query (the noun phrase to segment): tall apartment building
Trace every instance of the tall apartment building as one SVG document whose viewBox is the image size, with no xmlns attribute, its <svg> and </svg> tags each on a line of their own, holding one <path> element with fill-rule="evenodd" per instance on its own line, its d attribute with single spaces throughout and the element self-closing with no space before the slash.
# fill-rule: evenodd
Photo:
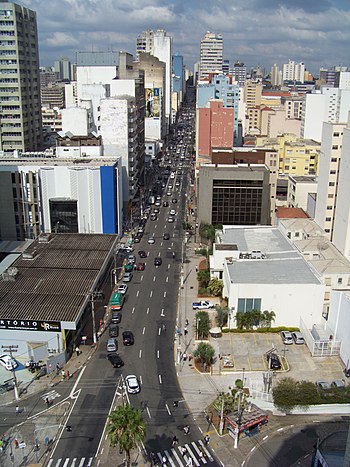
<svg viewBox="0 0 350 467">
<path fill-rule="evenodd" d="M 239 86 L 244 86 L 245 82 L 246 82 L 247 72 L 247 68 L 245 64 L 241 62 L 235 62 L 232 68 L 232 73 L 236 82 L 237 82 Z"/>
<path fill-rule="evenodd" d="M 70 82 L 72 77 L 71 68 L 72 68 L 70 60 L 64 57 L 54 62 L 54 67 L 57 79 L 61 81 L 63 81 Z"/>
<path fill-rule="evenodd" d="M 222 69 L 222 73 L 225 74 L 229 74 L 230 72 L 230 60 L 228 59 L 223 59 Z"/>
<path fill-rule="evenodd" d="M 282 82 L 282 74 L 280 69 L 278 65 L 274 64 L 271 69 L 270 77 L 272 86 L 280 86 Z"/>
<path fill-rule="evenodd" d="M 165 109 L 165 113 L 168 124 L 171 124 L 172 118 L 172 79 L 173 67 L 172 63 L 173 51 L 173 40 L 172 36 L 169 36 L 165 30 L 161 29 L 154 31 L 149 29 L 140 34 L 137 38 L 136 45 L 136 58 L 138 61 L 140 53 L 147 52 L 166 64 L 165 85 L 164 93 Z"/>
<path fill-rule="evenodd" d="M 223 39 L 221 34 L 211 33 L 213 32 L 207 32 L 201 40 L 200 47 L 200 61 L 199 80 L 207 79 L 210 73 L 222 72 L 223 56 Z"/>
<path fill-rule="evenodd" d="M 304 83 L 305 66 L 303 62 L 297 63 L 289 59 L 288 63 L 287 64 L 283 64 L 283 68 L 282 77 L 283 81 L 294 81 L 302 83 Z"/>
<path fill-rule="evenodd" d="M 177 101 L 177 110 L 180 106 L 183 101 L 183 99 L 185 92 L 185 83 L 184 68 L 183 57 L 180 53 L 175 53 L 173 57 L 173 93 L 177 93 L 176 99 Z"/>
<path fill-rule="evenodd" d="M 338 180 L 339 174 L 340 160 L 342 148 L 343 133 L 347 123 L 336 123 L 324 122 L 322 136 L 317 195 L 315 214 L 315 220 L 320 227 L 325 230 L 327 236 L 332 242 L 333 238 L 334 224 L 336 215 L 337 203 Z"/>
<path fill-rule="evenodd" d="M 40 110 L 40 88 L 38 43 L 36 13 L 29 9 L 14 3 L 0 2 L 0 52 L 1 56 L 0 65 L 0 148 L 3 152 L 21 151 L 35 151 L 42 148 L 42 126 Z"/>
</svg>

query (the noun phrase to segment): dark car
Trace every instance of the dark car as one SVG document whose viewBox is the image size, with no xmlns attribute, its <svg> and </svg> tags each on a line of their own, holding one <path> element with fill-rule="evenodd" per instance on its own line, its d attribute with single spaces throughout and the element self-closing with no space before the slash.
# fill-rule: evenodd
<svg viewBox="0 0 350 467">
<path fill-rule="evenodd" d="M 147 257 L 147 253 L 145 251 L 141 250 L 138 252 L 140 258 L 145 258 Z"/>
<path fill-rule="evenodd" d="M 119 326 L 113 323 L 112 322 L 109 326 L 109 336 L 112 337 L 118 337 L 119 335 Z"/>
<path fill-rule="evenodd" d="M 140 243 L 142 236 L 139 234 L 133 238 L 134 243 Z"/>
<path fill-rule="evenodd" d="M 135 344 L 134 343 L 134 337 L 132 332 L 130 331 L 124 331 L 122 335 L 123 339 L 123 344 L 127 346 Z"/>
<path fill-rule="evenodd" d="M 114 311 L 112 312 L 112 316 L 111 320 L 113 324 L 119 324 L 121 322 L 122 316 L 121 312 Z"/>
<path fill-rule="evenodd" d="M 170 238 L 170 234 L 168 233 L 164 233 L 163 236 L 164 241 L 165 240 L 169 240 Z"/>
<path fill-rule="evenodd" d="M 107 357 L 110 362 L 113 366 L 115 368 L 119 368 L 123 366 L 124 364 L 123 360 L 121 358 L 118 354 L 108 354 Z"/>
<path fill-rule="evenodd" d="M 156 257 L 154 260 L 154 265 L 156 266 L 160 266 L 162 264 L 162 260 L 161 257 Z"/>
<path fill-rule="evenodd" d="M 173 198 L 172 201 L 173 204 L 176 204 L 177 203 L 177 199 L 175 198 Z"/>
<path fill-rule="evenodd" d="M 167 201 L 163 201 L 163 207 L 168 207 L 169 206 L 169 202 Z"/>
<path fill-rule="evenodd" d="M 124 265 L 124 268 L 125 272 L 132 272 L 134 269 L 134 265 L 131 263 L 127 263 L 129 264 Z"/>
<path fill-rule="evenodd" d="M 281 363 L 279 358 L 277 354 L 271 353 L 273 354 L 267 355 L 268 366 L 269 364 L 269 369 L 280 370 L 281 368 Z"/>
</svg>

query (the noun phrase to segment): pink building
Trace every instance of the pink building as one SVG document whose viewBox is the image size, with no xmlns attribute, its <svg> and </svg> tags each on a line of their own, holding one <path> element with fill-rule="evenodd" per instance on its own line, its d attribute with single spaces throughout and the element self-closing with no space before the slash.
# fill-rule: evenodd
<svg viewBox="0 0 350 467">
<path fill-rule="evenodd" d="M 234 108 L 223 108 L 223 100 L 210 100 L 208 108 L 199 108 L 198 111 L 197 127 L 198 135 L 198 143 L 197 162 L 211 162 L 212 148 L 215 147 L 232 149 L 234 142 Z"/>
</svg>

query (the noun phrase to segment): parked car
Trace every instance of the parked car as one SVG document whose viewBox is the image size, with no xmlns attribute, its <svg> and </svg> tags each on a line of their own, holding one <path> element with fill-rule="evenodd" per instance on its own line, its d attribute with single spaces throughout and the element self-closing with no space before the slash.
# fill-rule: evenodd
<svg viewBox="0 0 350 467">
<path fill-rule="evenodd" d="M 114 338 L 119 336 L 119 326 L 116 324 L 111 323 L 109 326 L 109 336 Z"/>
<path fill-rule="evenodd" d="M 171 209 L 170 211 L 170 215 L 173 216 L 177 213 L 176 212 L 175 209 Z"/>
<path fill-rule="evenodd" d="M 133 263 L 128 263 L 124 265 L 124 271 L 127 272 L 132 272 L 134 268 L 134 267 Z"/>
<path fill-rule="evenodd" d="M 140 243 L 142 237 L 141 234 L 137 234 L 133 239 L 134 243 Z"/>
<path fill-rule="evenodd" d="M 163 201 L 163 207 L 168 207 L 169 206 L 169 202 L 167 201 Z"/>
<path fill-rule="evenodd" d="M 155 266 L 159 266 L 163 263 L 162 262 L 161 256 L 160 258 L 159 256 L 155 258 L 154 260 L 154 264 Z"/>
<path fill-rule="evenodd" d="M 108 354 L 107 357 L 110 362 L 113 366 L 115 368 L 119 368 L 123 366 L 124 364 L 123 360 L 121 358 L 118 354 Z"/>
<path fill-rule="evenodd" d="M 168 233 L 164 233 L 163 236 L 164 241 L 165 240 L 169 240 L 170 238 L 170 234 Z"/>
<path fill-rule="evenodd" d="M 195 310 L 202 310 L 211 309 L 215 307 L 215 305 L 211 302 L 206 300 L 202 300 L 202 301 L 192 303 L 192 309 Z"/>
<path fill-rule="evenodd" d="M 0 355 L 0 363 L 6 370 L 11 371 L 16 368 L 17 368 L 18 364 L 16 360 L 9 355 L 5 354 L 1 354 L 3 355 Z"/>
<path fill-rule="evenodd" d="M 315 382 L 315 384 L 318 388 L 323 389 L 329 389 L 331 388 L 331 384 L 329 382 L 321 380 L 319 380 Z"/>
<path fill-rule="evenodd" d="M 288 345 L 293 344 L 293 338 L 291 332 L 287 331 L 281 331 L 280 336 L 281 334 L 281 338 L 284 344 Z"/>
<path fill-rule="evenodd" d="M 154 211 L 153 210 L 154 214 L 158 214 L 160 211 L 158 207 L 153 209 L 155 210 Z"/>
<path fill-rule="evenodd" d="M 127 259 L 128 259 L 128 262 L 133 264 L 136 262 L 136 258 L 135 255 L 129 255 Z"/>
<path fill-rule="evenodd" d="M 336 379 L 338 380 L 333 380 L 331 384 L 331 387 L 342 388 L 346 387 L 345 386 L 345 381 L 341 379 Z"/>
<path fill-rule="evenodd" d="M 125 272 L 123 278 L 123 282 L 130 282 L 132 280 L 133 274 L 132 272 Z"/>
<path fill-rule="evenodd" d="M 157 214 L 153 213 L 152 213 L 150 217 L 150 218 L 152 221 L 156 221 L 157 219 Z"/>
<path fill-rule="evenodd" d="M 130 253 L 134 251 L 134 248 L 132 246 L 128 245 L 121 248 L 121 250 L 123 250 L 125 252 Z"/>
<path fill-rule="evenodd" d="M 295 344 L 300 345 L 305 343 L 304 339 L 301 333 L 302 332 L 292 332 L 292 336 Z"/>
<path fill-rule="evenodd" d="M 122 316 L 121 312 L 115 311 L 112 312 L 111 322 L 114 324 L 119 324 L 121 322 Z"/>
<path fill-rule="evenodd" d="M 282 367 L 280 360 L 277 354 L 272 353 L 267 355 L 267 360 L 269 365 L 269 369 L 278 370 L 280 370 Z"/>
<path fill-rule="evenodd" d="M 137 377 L 134 375 L 127 375 L 125 379 L 127 391 L 130 394 L 136 394 L 140 392 L 140 388 Z"/>
<path fill-rule="evenodd" d="M 128 289 L 128 285 L 126 284 L 122 284 L 118 286 L 117 292 L 121 293 L 121 294 L 125 295 Z"/>
<path fill-rule="evenodd" d="M 135 344 L 134 343 L 134 337 L 132 332 L 130 331 L 124 331 L 122 334 L 123 340 L 123 344 L 127 346 Z"/>
<path fill-rule="evenodd" d="M 107 352 L 116 352 L 118 350 L 118 346 L 117 342 L 115 338 L 109 338 L 107 342 Z"/>
<path fill-rule="evenodd" d="M 141 250 L 138 252 L 140 258 L 145 258 L 147 257 L 147 253 L 145 251 Z"/>
<path fill-rule="evenodd" d="M 136 267 L 137 271 L 141 271 L 145 270 L 145 263 L 143 262 L 139 262 Z"/>
</svg>

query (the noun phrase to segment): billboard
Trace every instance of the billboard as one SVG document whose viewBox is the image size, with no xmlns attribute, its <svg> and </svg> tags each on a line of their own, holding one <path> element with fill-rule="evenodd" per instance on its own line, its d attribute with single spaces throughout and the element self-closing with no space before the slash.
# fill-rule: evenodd
<svg viewBox="0 0 350 467">
<path fill-rule="evenodd" d="M 146 118 L 160 117 L 161 105 L 160 98 L 161 100 L 161 88 L 145 88 L 146 112 Z"/>
</svg>

